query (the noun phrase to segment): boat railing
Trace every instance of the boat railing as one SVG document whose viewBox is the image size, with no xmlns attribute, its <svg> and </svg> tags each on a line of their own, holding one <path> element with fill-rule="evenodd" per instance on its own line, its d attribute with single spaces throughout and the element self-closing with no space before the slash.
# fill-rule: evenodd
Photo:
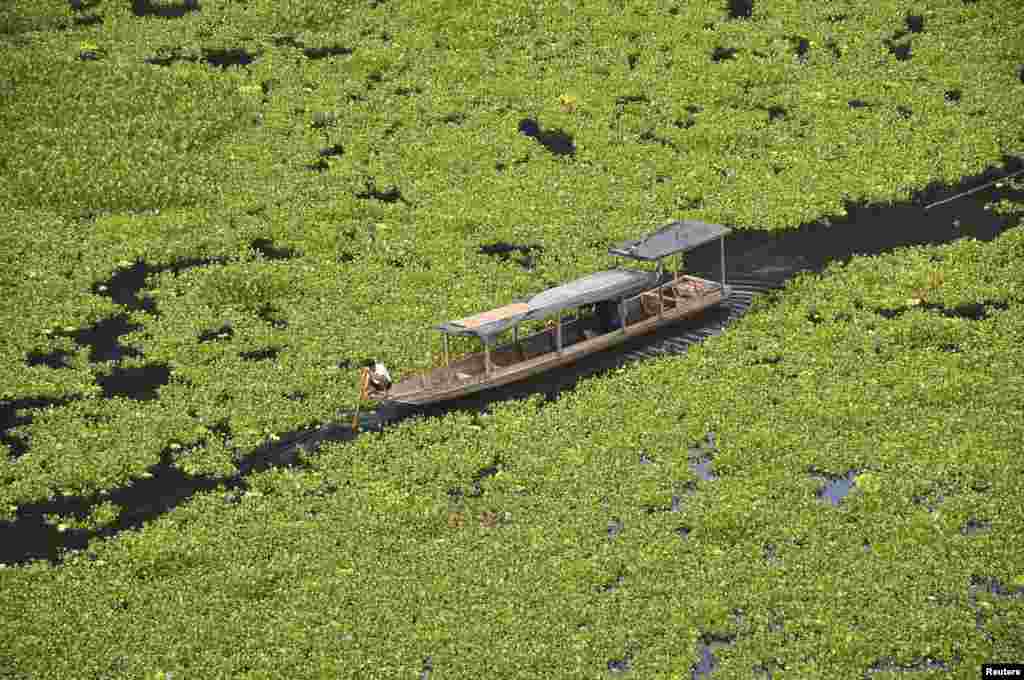
<svg viewBox="0 0 1024 680">
<path fill-rule="evenodd" d="M 701 299 L 718 291 L 721 287 L 720 283 L 689 275 L 677 275 L 671 277 L 656 288 L 645 291 L 623 300 L 626 327 L 655 315 L 661 316 L 674 309 L 681 301 L 691 299 Z"/>
</svg>

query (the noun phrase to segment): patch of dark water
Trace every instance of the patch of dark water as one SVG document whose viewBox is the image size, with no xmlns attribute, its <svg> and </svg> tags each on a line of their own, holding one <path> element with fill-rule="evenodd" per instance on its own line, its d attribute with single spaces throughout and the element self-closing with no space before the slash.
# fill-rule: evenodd
<svg viewBox="0 0 1024 680">
<path fill-rule="evenodd" d="M 920 15 L 912 15 L 908 14 L 905 19 L 907 30 L 911 33 L 920 33 L 924 31 L 924 18 Z M 898 33 L 893 37 L 896 39 L 903 37 L 903 33 Z"/>
<path fill-rule="evenodd" d="M 894 55 L 898 61 L 908 61 L 911 57 L 911 41 L 907 41 L 903 43 L 897 43 L 892 40 L 888 39 L 884 41 L 890 53 Z"/>
<path fill-rule="evenodd" d="M 259 53 L 251 53 L 243 49 L 234 48 L 226 49 L 203 49 L 200 56 L 193 54 L 187 54 L 179 49 L 174 49 L 146 58 L 144 62 L 151 65 L 164 66 L 169 66 L 177 62 L 185 61 L 194 63 L 201 62 L 214 67 L 224 69 L 234 66 L 247 66 L 259 57 Z"/>
<path fill-rule="evenodd" d="M 270 260 L 278 260 L 291 259 L 297 256 L 294 250 L 286 248 L 276 248 L 272 240 L 263 237 L 252 240 L 249 247 L 265 259 Z M 320 155 L 324 155 L 322 151 Z"/>
<path fill-rule="evenodd" d="M 56 398 L 44 397 L 24 397 L 12 400 L 0 400 L 0 443 L 6 444 L 10 450 L 8 455 L 11 460 L 16 460 L 28 451 L 29 445 L 23 437 L 10 433 L 12 429 L 31 424 L 34 418 L 31 412 L 50 408 L 60 407 L 84 398 L 81 394 L 65 397 Z M 18 411 L 29 411 L 24 415 L 19 415 Z"/>
<path fill-rule="evenodd" d="M 816 496 L 821 499 L 827 500 L 832 506 L 838 506 L 844 498 L 848 495 L 855 485 L 855 480 L 860 471 L 853 469 L 849 471 L 844 475 L 839 476 L 817 470 L 816 468 L 810 468 L 809 473 L 814 477 L 826 481 L 826 484 L 816 492 Z"/>
<path fill-rule="evenodd" d="M 999 578 L 981 576 L 976 574 L 971 576 L 968 589 L 969 599 L 975 604 L 978 593 L 984 592 L 998 597 L 1015 598 L 1019 598 L 1024 599 L 1024 585 L 1019 585 L 1007 586 Z"/>
<path fill-rule="evenodd" d="M 810 46 L 810 42 L 805 36 L 789 36 L 788 40 L 793 45 L 796 56 L 802 62 L 806 61 Z"/>
<path fill-rule="evenodd" d="M 468 495 L 472 497 L 481 497 L 484 493 L 481 483 L 483 480 L 495 475 L 499 472 L 503 464 L 502 460 L 498 456 L 491 465 L 481 468 L 472 476 L 471 485 L 472 488 Z"/>
<path fill-rule="evenodd" d="M 717 63 L 727 60 L 733 60 L 738 51 L 736 48 L 726 48 L 718 46 L 713 49 L 710 56 L 712 62 Z"/>
<path fill-rule="evenodd" d="M 753 11 L 753 0 L 728 0 L 727 8 L 729 19 L 733 20 L 738 19 L 751 18 Z"/>
<path fill-rule="evenodd" d="M 304 48 L 303 53 L 305 57 L 311 60 L 319 60 L 336 56 L 347 56 L 353 54 L 353 49 L 336 45 L 334 46 Z"/>
<path fill-rule="evenodd" d="M 706 433 L 705 440 L 696 443 L 688 449 L 689 465 L 690 469 L 703 481 L 715 481 L 718 477 L 711 469 L 713 458 L 713 453 L 717 451 L 716 436 L 714 432 Z"/>
<path fill-rule="evenodd" d="M 141 259 L 128 266 L 117 269 L 108 280 L 96 282 L 90 290 L 94 294 L 110 297 L 114 302 L 131 310 L 142 310 L 159 317 L 154 300 L 147 296 L 139 299 L 138 294 L 145 286 L 146 279 L 150 276 L 166 271 L 171 271 L 176 274 L 188 268 L 216 264 L 227 264 L 228 258 L 222 257 L 212 257 L 210 258 L 190 258 L 178 260 L 168 265 L 151 265 Z"/>
<path fill-rule="evenodd" d="M 266 304 L 257 309 L 257 317 L 272 327 L 279 329 L 287 328 L 289 324 L 287 320 L 281 317 L 280 311 L 274 305 Z"/>
<path fill-rule="evenodd" d="M 81 50 L 77 58 L 81 61 L 97 61 L 101 59 L 105 56 L 105 52 L 102 50 Z"/>
<path fill-rule="evenodd" d="M 249 361 L 263 361 L 275 359 L 279 355 L 281 348 L 274 347 L 262 348 L 264 349 L 242 352 L 238 355 L 244 360 Z"/>
<path fill-rule="evenodd" d="M 718 661 L 714 655 L 713 651 L 722 647 L 732 645 L 735 641 L 735 636 L 727 635 L 703 634 L 697 644 L 697 653 L 699 660 L 691 669 L 691 680 L 699 680 L 709 678 L 718 666 Z"/>
<path fill-rule="evenodd" d="M 712 460 L 710 456 L 704 456 L 695 461 L 691 461 L 689 465 L 691 470 L 703 481 L 714 481 L 719 477 L 711 470 Z"/>
<path fill-rule="evenodd" d="M 134 16 L 140 17 L 180 18 L 188 14 L 194 12 L 199 12 L 201 8 L 198 0 L 184 0 L 179 4 L 171 5 L 154 3 L 150 0 L 132 0 L 131 5 L 131 9 Z"/>
<path fill-rule="evenodd" d="M 70 330 L 60 329 L 51 330 L 47 335 L 52 336 L 70 338 L 78 345 L 89 348 L 89 362 L 94 363 L 100 363 L 110 361 L 116 362 L 126 357 L 138 358 L 143 356 L 141 352 L 134 348 L 121 345 L 117 339 L 122 335 L 143 329 L 143 325 L 135 323 L 129 323 L 127 314 L 119 314 L 100 320 L 85 329 Z"/>
<path fill-rule="evenodd" d="M 324 164 L 324 169 L 326 169 L 327 161 L 324 159 L 343 156 L 344 152 L 344 147 L 340 144 L 336 144 L 329 147 L 323 148 L 319 150 L 318 154 L 320 157 L 320 162 Z"/>
<path fill-rule="evenodd" d="M 227 340 L 233 338 L 234 332 L 230 324 L 224 324 L 221 328 L 202 332 L 197 338 L 200 343 L 215 341 Z"/>
<path fill-rule="evenodd" d="M 976 321 L 980 321 L 989 317 L 992 309 L 1004 311 L 1010 308 L 1007 302 L 992 300 L 985 300 L 979 303 L 967 303 L 951 308 L 935 303 L 922 302 L 897 308 L 873 308 L 873 312 L 889 320 L 894 319 L 915 308 L 938 313 L 946 317 Z"/>
<path fill-rule="evenodd" d="M 574 156 L 575 150 L 573 137 L 561 129 L 543 130 L 535 119 L 526 118 L 520 121 L 518 128 L 520 133 L 534 139 L 555 156 Z"/>
<path fill-rule="evenodd" d="M 970 517 L 960 529 L 960 533 L 965 536 L 972 536 L 981 533 L 985 533 L 991 530 L 991 522 Z"/>
<path fill-rule="evenodd" d="M 992 167 L 955 185 L 930 184 L 913 195 L 910 200 L 889 205 L 844 203 L 845 216 L 830 216 L 785 232 L 773 231 L 735 230 L 726 237 L 727 281 L 732 282 L 741 279 L 766 285 L 781 285 L 799 272 L 822 272 L 829 264 L 846 262 L 855 255 L 871 256 L 914 245 L 942 245 L 965 237 L 988 242 L 1021 221 L 1019 216 L 997 214 L 985 208 L 986 204 L 1004 199 L 1013 202 L 1024 202 L 1024 192 L 1007 185 L 1000 187 L 995 185 L 930 209 L 926 207 L 1024 169 L 1024 156 L 1003 156 L 1003 167 Z M 708 244 L 686 254 L 686 268 L 693 273 L 715 279 L 720 277 L 718 244 Z"/>
<path fill-rule="evenodd" d="M 32 351 L 26 355 L 26 363 L 31 366 L 45 365 L 52 369 L 71 368 L 67 360 L 72 354 L 63 350 L 56 350 L 46 353 L 39 351 Z"/>
<path fill-rule="evenodd" d="M 527 270 L 532 270 L 536 263 L 537 255 L 542 254 L 545 250 L 543 246 L 538 244 L 515 244 L 500 241 L 479 246 L 478 253 L 486 255 L 499 257 L 502 261 L 509 262 L 512 253 L 519 253 L 520 257 L 515 258 L 515 262 Z"/>
<path fill-rule="evenodd" d="M 171 369 L 167 364 L 160 363 L 136 367 L 113 366 L 111 374 L 105 376 L 101 375 L 96 378 L 96 382 L 103 390 L 103 399 L 109 399 L 116 397 L 122 397 L 139 401 L 153 400 L 157 398 L 159 387 L 166 385 L 170 381 Z"/>
<path fill-rule="evenodd" d="M 384 191 L 379 191 L 373 178 L 366 179 L 366 190 L 362 192 L 357 193 L 355 197 L 366 200 L 378 200 L 387 203 L 394 203 L 399 201 L 408 206 L 412 205 L 408 200 L 403 197 L 401 192 L 397 187 L 393 186 Z"/>
<path fill-rule="evenodd" d="M 622 531 L 624 527 L 624 521 L 619 518 L 614 518 L 608 523 L 607 534 L 609 539 L 615 539 Z"/>
<path fill-rule="evenodd" d="M 632 657 L 628 654 L 620 659 L 615 659 L 607 661 L 607 667 L 610 674 L 621 674 L 626 673 L 632 670 Z"/>
<path fill-rule="evenodd" d="M 260 56 L 258 53 L 251 53 L 244 49 L 232 48 L 227 49 L 204 49 L 202 61 L 208 65 L 217 67 L 224 69 L 234 66 L 247 66 Z"/>
<path fill-rule="evenodd" d="M 77 26 L 89 26 L 102 25 L 104 21 L 101 16 L 93 14 L 86 14 L 84 15 L 73 17 L 73 23 Z"/>
<path fill-rule="evenodd" d="M 309 469 L 305 459 L 327 441 L 350 441 L 355 435 L 349 425 L 328 426 L 314 423 L 313 427 L 294 430 L 260 446 L 237 462 L 235 474 L 226 476 L 192 475 L 175 466 L 175 458 L 183 448 L 181 443 L 166 447 L 161 453 L 159 461 L 137 478 L 112 490 L 83 495 L 61 496 L 50 500 L 19 505 L 14 522 L 0 521 L 0 563 L 19 564 L 41 559 L 60 565 L 69 550 L 82 550 L 95 538 L 116 536 L 124 531 L 136 529 L 177 507 L 199 492 L 222 488 L 236 496 L 249 489 L 245 477 L 271 468 L 286 467 Z M 48 514 L 85 520 L 95 507 L 108 501 L 119 507 L 117 520 L 96 529 L 70 529 L 63 531 L 46 521 Z M 219 436 L 232 449 L 231 430 L 225 420 L 208 427 L 213 435 Z M 362 429 L 379 430 L 383 421 L 370 415 L 362 418 Z M 204 446 L 208 442 L 205 438 L 196 442 L 191 448 Z"/>
</svg>

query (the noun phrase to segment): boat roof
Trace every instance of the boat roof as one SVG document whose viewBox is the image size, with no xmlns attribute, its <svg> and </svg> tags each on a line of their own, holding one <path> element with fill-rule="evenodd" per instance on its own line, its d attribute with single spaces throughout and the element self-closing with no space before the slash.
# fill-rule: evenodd
<svg viewBox="0 0 1024 680">
<path fill-rule="evenodd" d="M 613 255 L 644 261 L 655 261 L 674 254 L 690 250 L 710 241 L 720 238 L 732 231 L 728 227 L 692 220 L 673 221 L 639 240 L 628 241 L 611 248 L 608 252 Z"/>
<path fill-rule="evenodd" d="M 618 268 L 594 273 L 574 281 L 545 290 L 524 301 L 517 302 L 461 319 L 440 324 L 434 327 L 448 334 L 476 336 L 487 342 L 502 332 L 523 321 L 546 318 L 564 309 L 570 309 L 597 302 L 624 298 L 654 286 L 657 282 L 657 273 Z"/>
</svg>

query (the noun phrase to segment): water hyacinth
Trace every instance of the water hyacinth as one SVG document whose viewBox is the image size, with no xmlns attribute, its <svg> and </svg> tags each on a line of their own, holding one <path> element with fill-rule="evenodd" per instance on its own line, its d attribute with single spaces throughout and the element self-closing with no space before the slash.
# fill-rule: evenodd
<svg viewBox="0 0 1024 680">
<path fill-rule="evenodd" d="M 972 673 L 993 651 L 1024 657 L 1005 623 L 1024 586 L 1014 555 L 1021 422 L 1020 188 L 1005 140 L 1018 139 L 1020 63 L 987 45 L 1013 43 L 1013 3 L 948 3 L 915 20 L 895 0 L 816 14 L 790 3 L 725 3 L 728 7 L 540 3 L 518 13 L 501 4 L 370 3 L 343 16 L 332 3 L 249 1 L 244 32 L 226 31 L 216 3 L 136 2 L 125 12 L 83 1 L 72 10 L 102 13 L 102 26 L 46 2 L 5 22 L 18 49 L 3 49 L 0 167 L 3 393 L 0 403 L 0 611 L 0 676 L 25 677 L 546 677 L 750 675 L 859 677 L 903 669 Z M 607 246 L 678 217 L 734 226 L 726 272 L 751 298 L 710 337 L 708 318 L 677 329 L 698 336 L 681 349 L 591 372 L 546 374 L 532 398 L 425 413 L 362 412 L 363 433 L 351 429 L 361 367 L 382 360 L 396 379 L 438 358 L 437 324 L 609 266 Z M 843 478 L 842 503 L 825 502 L 811 469 Z M 715 276 L 719 254 L 693 251 L 683 265 Z M 76 362 L 41 361 L 61 350 Z M 986 76 L 962 80 L 964 63 Z"/>
</svg>

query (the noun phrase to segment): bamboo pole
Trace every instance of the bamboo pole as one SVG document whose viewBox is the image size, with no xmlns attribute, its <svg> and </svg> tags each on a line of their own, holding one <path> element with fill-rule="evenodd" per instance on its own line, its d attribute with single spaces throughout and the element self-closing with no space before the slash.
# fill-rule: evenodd
<svg viewBox="0 0 1024 680">
<path fill-rule="evenodd" d="M 452 372 L 450 367 L 448 339 L 447 333 L 442 330 L 444 360 L 446 371 L 445 373 L 446 377 L 446 383 L 450 385 Z"/>
<path fill-rule="evenodd" d="M 724 296 L 725 285 L 726 281 L 725 264 L 725 258 L 724 235 L 720 240 L 720 260 L 721 276 L 722 292 Z"/>
<path fill-rule="evenodd" d="M 355 413 L 353 417 L 352 426 L 353 431 L 358 431 L 358 417 L 361 403 L 367 396 L 367 390 L 369 382 L 369 368 L 364 367 L 361 374 L 360 383 L 360 392 Z"/>
</svg>

